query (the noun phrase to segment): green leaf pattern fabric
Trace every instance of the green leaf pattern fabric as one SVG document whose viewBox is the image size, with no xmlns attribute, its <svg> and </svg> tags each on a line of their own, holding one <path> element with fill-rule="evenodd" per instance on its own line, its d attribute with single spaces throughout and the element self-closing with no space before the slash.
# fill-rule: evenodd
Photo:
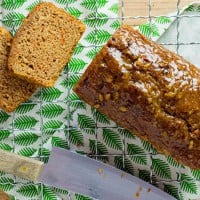
<svg viewBox="0 0 200 200">
<path fill-rule="evenodd" d="M 46 163 L 48 159 L 53 145 L 62 148 L 71 150 L 81 154 L 89 154 L 92 156 L 98 155 L 98 159 L 134 175 L 148 182 L 152 182 L 156 186 L 167 192 L 176 198 L 181 200 L 196 199 L 200 196 L 200 170 L 192 170 L 183 166 L 170 157 L 159 154 L 148 142 L 141 140 L 106 117 L 80 100 L 78 96 L 71 90 L 79 79 L 82 73 L 104 44 L 121 24 L 117 18 L 119 9 L 118 0 L 47 0 L 54 3 L 85 23 L 87 27 L 85 34 L 77 46 L 69 63 L 64 69 L 54 87 L 50 88 L 39 88 L 37 92 L 32 96 L 30 100 L 20 105 L 15 112 L 9 114 L 0 110 L 0 149 L 17 153 L 20 155 L 39 159 Z M 42 199 L 47 200 L 72 200 L 92 200 L 91 198 L 78 194 L 40 184 L 34 184 L 23 179 L 0 172 L 0 187 L 11 195 L 11 199 L 22 200 L 38 200 Z M 27 15 L 41 0 L 0 0 L 1 7 L 0 16 L 0 24 L 7 28 L 13 35 L 23 20 Z M 173 20 L 171 17 L 159 17 L 152 20 L 151 25 L 147 23 L 139 26 L 138 29 L 147 36 L 155 40 L 160 36 Z M 200 11 L 199 6 L 189 5 L 188 11 Z"/>
</svg>

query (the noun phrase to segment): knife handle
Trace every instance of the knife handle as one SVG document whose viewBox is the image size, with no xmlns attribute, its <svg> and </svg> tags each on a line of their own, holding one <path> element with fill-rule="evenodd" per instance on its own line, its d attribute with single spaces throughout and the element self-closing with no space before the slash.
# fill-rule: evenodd
<svg viewBox="0 0 200 200">
<path fill-rule="evenodd" d="M 37 181 L 40 175 L 44 163 L 40 161 L 38 161 L 34 159 L 29 158 L 17 155 L 17 154 L 1 150 L 0 151 L 0 171 L 4 171 L 3 172 L 12 174 L 31 181 Z"/>
</svg>

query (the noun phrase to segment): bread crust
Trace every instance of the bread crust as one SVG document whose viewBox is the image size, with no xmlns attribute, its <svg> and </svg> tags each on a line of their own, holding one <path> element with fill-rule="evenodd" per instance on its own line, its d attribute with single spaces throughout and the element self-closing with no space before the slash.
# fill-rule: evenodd
<svg viewBox="0 0 200 200">
<path fill-rule="evenodd" d="M 66 12 L 62 9 L 57 7 L 51 3 L 44 2 L 37 5 L 29 14 L 24 20 L 21 26 L 17 32 L 13 42 L 9 57 L 8 64 L 9 69 L 13 71 L 14 74 L 30 82 L 38 85 L 44 87 L 52 87 L 55 83 L 58 78 L 60 73 L 64 67 L 69 61 L 74 49 L 81 37 L 85 30 L 85 26 L 82 22 Z"/>
<path fill-rule="evenodd" d="M 4 192 L 5 191 L 0 190 L 0 200 L 10 200 L 9 196 Z"/>
<path fill-rule="evenodd" d="M 34 93 L 37 88 L 37 86 L 19 78 L 14 76 L 12 72 L 8 69 L 7 65 L 7 61 L 10 48 L 12 41 L 12 37 L 9 32 L 2 27 L 0 27 L 0 108 L 7 112 L 11 112 L 15 110 L 20 104 L 30 98 L 30 96 Z"/>
</svg>

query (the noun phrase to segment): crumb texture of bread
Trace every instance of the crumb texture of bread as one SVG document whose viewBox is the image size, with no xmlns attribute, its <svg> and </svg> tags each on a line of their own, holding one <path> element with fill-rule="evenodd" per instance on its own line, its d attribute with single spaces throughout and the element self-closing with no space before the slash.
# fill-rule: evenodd
<svg viewBox="0 0 200 200">
<path fill-rule="evenodd" d="M 12 40 L 12 37 L 8 31 L 1 27 L 0 28 L 0 108 L 7 112 L 11 112 L 15 110 L 20 104 L 28 99 L 33 93 L 36 89 L 37 87 L 33 84 L 14 76 L 12 72 L 8 70 L 7 64 L 8 56 L 9 53 Z"/>
<path fill-rule="evenodd" d="M 194 169 L 200 169 L 200 74 L 200 70 L 180 56 L 170 51 L 145 37 L 136 30 L 131 27 L 124 25 L 117 31 L 99 53 L 90 65 L 74 88 L 74 90 L 82 99 L 120 125 L 134 133 L 139 137 L 150 142 L 160 152 L 174 157 L 177 161 Z"/>
<path fill-rule="evenodd" d="M 8 64 L 9 69 L 13 71 L 13 73 L 20 77 L 25 79 L 28 81 L 44 87 L 49 87 L 53 86 L 58 78 L 60 73 L 64 67 L 69 61 L 74 49 L 81 37 L 85 30 L 85 27 L 81 21 L 75 18 L 60 8 L 58 8 L 51 3 L 44 2 L 39 4 L 31 11 L 27 17 L 23 22 L 21 26 L 17 32 L 13 42 L 9 57 Z"/>
</svg>

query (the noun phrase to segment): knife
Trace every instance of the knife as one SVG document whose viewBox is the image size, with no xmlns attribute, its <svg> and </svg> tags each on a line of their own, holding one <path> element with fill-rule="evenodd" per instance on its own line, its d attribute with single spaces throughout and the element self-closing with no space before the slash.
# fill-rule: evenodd
<svg viewBox="0 0 200 200">
<path fill-rule="evenodd" d="M 55 147 L 53 147 L 49 160 L 47 164 L 37 160 L 17 155 L 17 154 L 0 150 L 0 170 L 35 182 L 38 182 L 59 188 L 65 189 L 101 200 L 132 200 L 136 199 L 147 200 L 174 200 L 176 199 L 150 184 L 138 178 L 124 172 L 118 169 L 101 162 L 97 161 L 86 156 L 81 155 L 71 151 Z"/>
</svg>

